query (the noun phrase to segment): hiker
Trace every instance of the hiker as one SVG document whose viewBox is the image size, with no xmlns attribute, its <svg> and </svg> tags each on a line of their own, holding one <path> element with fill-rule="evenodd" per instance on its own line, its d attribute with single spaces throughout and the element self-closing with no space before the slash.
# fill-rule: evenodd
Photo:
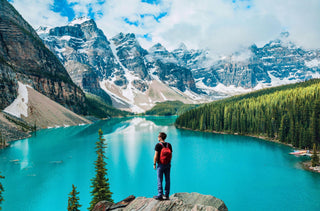
<svg viewBox="0 0 320 211">
<path fill-rule="evenodd" d="M 172 147 L 170 143 L 166 142 L 165 141 L 165 140 L 167 136 L 164 132 L 160 132 L 158 136 L 158 139 L 159 143 L 157 143 L 155 147 L 154 164 L 154 169 L 157 170 L 158 195 L 153 197 L 157 200 L 169 200 L 170 186 L 170 173 L 171 165 L 172 151 Z M 165 191 L 163 195 L 163 188 L 162 183 L 163 179 L 163 175 L 165 175 Z"/>
</svg>

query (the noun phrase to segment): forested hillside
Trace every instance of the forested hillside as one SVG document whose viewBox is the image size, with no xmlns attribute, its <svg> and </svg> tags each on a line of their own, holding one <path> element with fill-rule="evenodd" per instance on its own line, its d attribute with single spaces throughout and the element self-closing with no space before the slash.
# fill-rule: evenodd
<svg viewBox="0 0 320 211">
<path fill-rule="evenodd" d="M 262 90 L 248 94 L 229 98 L 200 106 L 200 107 L 186 112 L 177 118 L 176 122 L 176 126 L 195 130 L 233 133 L 237 133 L 245 135 L 259 135 L 278 140 L 285 143 L 291 144 L 296 147 L 304 148 L 306 147 L 311 148 L 313 143 L 320 144 L 320 79 L 313 79 L 305 82 Z"/>
<path fill-rule="evenodd" d="M 112 117 L 127 116 L 132 114 L 131 112 L 123 111 L 115 108 L 107 104 L 106 103 L 105 101 L 98 96 L 88 93 L 86 93 L 86 101 L 88 108 L 88 114 L 94 116 L 98 118 L 107 118 Z"/>
<path fill-rule="evenodd" d="M 199 105 L 195 104 L 184 104 L 183 102 L 179 101 L 167 101 L 163 102 L 159 102 L 151 109 L 145 112 L 145 115 L 156 115 L 163 116 L 178 115 L 183 113 L 193 108 L 195 108 Z"/>
</svg>

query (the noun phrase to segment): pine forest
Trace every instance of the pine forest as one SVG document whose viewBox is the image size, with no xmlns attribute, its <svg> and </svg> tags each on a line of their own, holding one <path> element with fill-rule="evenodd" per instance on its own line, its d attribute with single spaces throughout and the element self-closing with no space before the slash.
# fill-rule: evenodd
<svg viewBox="0 0 320 211">
<path fill-rule="evenodd" d="M 224 132 L 234 134 L 263 136 L 269 139 L 276 140 L 284 143 L 291 144 L 295 147 L 312 149 L 313 143 L 319 146 L 320 142 L 320 129 L 319 125 L 320 121 L 320 80 L 314 79 L 305 82 L 265 89 L 248 94 L 232 97 L 203 105 L 198 108 L 188 111 L 178 117 L 176 121 L 176 126 L 189 129 L 195 130 L 215 132 Z"/>
</svg>

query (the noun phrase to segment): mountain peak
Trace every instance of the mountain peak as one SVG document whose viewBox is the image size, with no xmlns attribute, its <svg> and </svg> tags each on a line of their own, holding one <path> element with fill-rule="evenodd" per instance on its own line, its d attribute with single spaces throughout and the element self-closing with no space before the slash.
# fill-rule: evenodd
<svg viewBox="0 0 320 211">
<path fill-rule="evenodd" d="M 75 18 L 68 24 L 69 26 L 80 25 L 85 22 L 86 22 L 91 20 L 93 20 L 88 17 L 85 16 L 81 17 Z"/>
<path fill-rule="evenodd" d="M 116 35 L 112 38 L 110 39 L 113 40 L 115 42 L 123 42 L 129 40 L 136 40 L 135 34 L 133 33 L 129 33 L 125 34 L 121 32 L 120 33 Z"/>
<path fill-rule="evenodd" d="M 151 53 L 152 52 L 160 52 L 158 51 L 165 52 L 169 52 L 167 50 L 162 44 L 158 43 L 156 44 L 149 49 Z"/>
<path fill-rule="evenodd" d="M 184 51 L 188 50 L 186 45 L 182 42 L 181 42 L 178 47 L 178 49 L 180 49 Z"/>
<path fill-rule="evenodd" d="M 39 35 L 44 33 L 47 34 L 48 34 L 50 30 L 52 27 L 48 27 L 40 26 L 36 29 L 36 31 Z"/>
</svg>

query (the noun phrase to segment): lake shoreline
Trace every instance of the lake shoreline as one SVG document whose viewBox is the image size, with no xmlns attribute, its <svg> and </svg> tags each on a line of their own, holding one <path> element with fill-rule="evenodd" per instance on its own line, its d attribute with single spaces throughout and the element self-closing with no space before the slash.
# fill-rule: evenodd
<svg viewBox="0 0 320 211">
<path fill-rule="evenodd" d="M 303 169 L 311 172 L 320 173 L 320 166 L 312 167 L 312 165 L 311 161 L 304 161 L 306 162 L 301 162 L 302 167 Z"/>
<path fill-rule="evenodd" d="M 210 133 L 228 135 L 226 134 L 233 135 L 244 136 L 258 138 L 265 141 L 272 142 L 274 143 L 283 145 L 291 147 L 293 149 L 300 149 L 296 147 L 295 147 L 291 144 L 284 143 L 279 141 L 280 140 L 275 139 L 271 139 L 265 136 L 251 135 L 250 134 L 244 135 L 236 133 L 220 132 L 216 131 L 212 131 L 206 130 L 207 131 L 194 130 L 187 128 L 182 127 L 178 127 L 176 128 L 182 129 L 201 132 L 206 132 Z M 315 168 L 311 166 L 311 160 L 307 160 L 309 161 L 300 162 L 300 165 L 301 163 L 303 169 L 308 171 L 318 173 L 320 174 L 320 170 L 320 166 L 316 166 L 319 168 L 319 170 L 315 169 L 312 168 Z"/>
</svg>

